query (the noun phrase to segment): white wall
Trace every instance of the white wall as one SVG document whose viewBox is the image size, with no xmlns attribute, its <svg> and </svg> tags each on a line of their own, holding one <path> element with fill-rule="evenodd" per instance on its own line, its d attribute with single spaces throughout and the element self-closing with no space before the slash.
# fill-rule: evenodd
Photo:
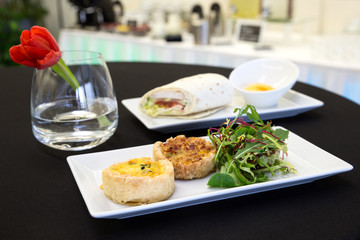
<svg viewBox="0 0 360 240">
<path fill-rule="evenodd" d="M 322 29 L 322 33 L 328 34 L 332 34 L 337 33 L 343 30 L 343 27 L 349 24 L 357 19 L 360 20 L 360 0 L 323 0 L 322 7 L 323 11 L 322 23 L 321 21 Z"/>
<path fill-rule="evenodd" d="M 48 14 L 45 18 L 45 25 L 54 36 L 56 38 L 58 38 L 59 29 L 65 27 L 71 27 L 75 25 L 76 23 L 76 11 L 73 7 L 68 0 L 42 0 L 44 7 L 48 9 Z"/>
</svg>

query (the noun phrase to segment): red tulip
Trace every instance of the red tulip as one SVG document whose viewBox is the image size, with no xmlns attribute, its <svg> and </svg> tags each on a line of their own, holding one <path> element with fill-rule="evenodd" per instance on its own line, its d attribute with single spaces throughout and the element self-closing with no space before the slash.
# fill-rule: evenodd
<svg viewBox="0 0 360 240">
<path fill-rule="evenodd" d="M 35 67 L 40 70 L 54 65 L 60 60 L 61 56 L 61 52 L 58 45 L 56 41 L 49 31 L 46 28 L 38 26 L 33 26 L 30 31 L 26 30 L 23 31 L 20 37 L 21 44 L 11 47 L 9 51 L 11 59 L 15 62 L 26 66 Z"/>
</svg>

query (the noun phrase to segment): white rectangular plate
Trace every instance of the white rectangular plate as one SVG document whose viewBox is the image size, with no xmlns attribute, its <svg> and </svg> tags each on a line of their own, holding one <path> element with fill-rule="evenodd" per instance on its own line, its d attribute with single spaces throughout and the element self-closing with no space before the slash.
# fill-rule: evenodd
<svg viewBox="0 0 360 240">
<path fill-rule="evenodd" d="M 78 155 L 68 157 L 67 160 L 84 200 L 91 215 L 96 218 L 125 218 L 157 212 L 193 205 L 229 198 L 301 184 L 309 182 L 343 172 L 350 171 L 353 167 L 349 164 L 290 132 L 288 142 L 288 152 L 287 161 L 291 163 L 296 169 L 298 173 L 279 176 L 275 177 L 267 182 L 226 189 L 208 187 L 207 183 L 210 176 L 202 179 L 192 180 L 175 180 L 175 192 L 169 199 L 164 201 L 150 204 L 137 206 L 130 206 L 118 204 L 112 201 L 106 197 L 100 188 L 102 182 L 101 178 L 102 170 L 114 163 L 144 156 L 152 157 L 152 144 L 110 151 Z"/>
<path fill-rule="evenodd" d="M 218 126 L 228 118 L 233 118 L 237 115 L 233 113 L 235 108 L 245 106 L 245 101 L 237 92 L 235 94 L 233 102 L 221 110 L 207 117 L 196 119 L 187 119 L 163 117 L 153 118 L 141 112 L 138 106 L 139 104 L 140 98 L 135 98 L 122 100 L 122 104 L 137 118 L 149 129 L 165 133 L 213 127 Z M 269 108 L 256 108 L 262 120 L 274 119 L 278 118 L 294 116 L 296 115 L 322 106 L 323 102 L 321 101 L 290 89 L 279 101 L 277 106 Z M 243 120 L 247 121 L 246 116 Z"/>
</svg>

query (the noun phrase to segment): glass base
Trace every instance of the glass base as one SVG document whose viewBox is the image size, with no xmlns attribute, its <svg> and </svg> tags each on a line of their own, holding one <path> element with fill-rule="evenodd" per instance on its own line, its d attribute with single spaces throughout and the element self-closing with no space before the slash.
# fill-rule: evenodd
<svg viewBox="0 0 360 240">
<path fill-rule="evenodd" d="M 99 145 L 103 143 L 109 139 L 114 133 L 116 129 L 116 127 L 108 129 L 107 131 L 93 131 L 73 132 L 57 134 L 44 134 L 39 131 L 35 128 L 33 128 L 33 133 L 36 139 L 40 142 L 45 145 L 59 150 L 74 151 L 78 151 L 90 149 Z"/>
</svg>

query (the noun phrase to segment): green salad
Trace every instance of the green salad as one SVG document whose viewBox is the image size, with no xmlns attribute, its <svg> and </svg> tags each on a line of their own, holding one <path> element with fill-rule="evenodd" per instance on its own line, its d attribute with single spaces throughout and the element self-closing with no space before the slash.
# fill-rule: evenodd
<svg viewBox="0 0 360 240">
<path fill-rule="evenodd" d="M 208 136 L 217 150 L 214 161 L 215 161 L 217 172 L 211 176 L 207 184 L 212 187 L 220 187 L 227 188 L 267 181 L 270 174 L 273 176 L 278 172 L 283 173 L 295 172 L 295 170 L 289 163 L 284 160 L 284 156 L 287 155 L 287 145 L 285 141 L 288 137 L 289 131 L 279 128 L 274 129 L 271 125 L 271 122 L 264 123 L 260 118 L 254 106 L 248 105 L 241 108 L 236 108 L 233 112 L 238 112 L 236 117 L 233 121 L 228 120 L 218 128 L 210 128 L 208 131 Z M 240 116 L 246 114 L 252 124 L 245 122 Z"/>
</svg>

